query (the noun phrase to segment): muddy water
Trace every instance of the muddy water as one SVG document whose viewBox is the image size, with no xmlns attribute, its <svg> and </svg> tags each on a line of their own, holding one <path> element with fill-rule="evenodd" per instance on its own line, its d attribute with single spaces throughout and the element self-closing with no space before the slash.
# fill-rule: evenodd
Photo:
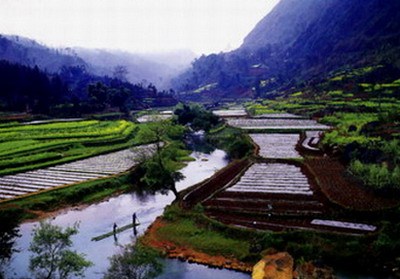
<svg viewBox="0 0 400 279">
<path fill-rule="evenodd" d="M 79 221 L 79 234 L 73 237 L 74 249 L 85 254 L 87 259 L 93 262 L 94 266 L 89 268 L 86 273 L 86 278 L 101 278 L 109 263 L 108 258 L 121 250 L 122 246 L 135 240 L 132 229 L 119 234 L 116 240 L 112 237 L 95 242 L 91 238 L 111 231 L 114 223 L 121 226 L 131 223 L 132 215 L 135 211 L 140 223 L 138 230 L 140 235 L 154 221 L 156 217 L 162 214 L 164 207 L 172 202 L 174 198 L 173 194 L 163 195 L 159 194 L 153 195 L 140 195 L 135 192 L 114 197 L 106 201 L 91 205 L 83 209 L 69 210 L 53 218 L 53 223 L 62 226 L 69 226 Z M 209 177 L 228 163 L 225 158 L 226 153 L 218 149 L 209 154 L 195 152 L 191 154 L 196 160 L 188 164 L 182 171 L 186 178 L 177 184 L 178 191 L 184 189 Z M 187 279 L 208 278 L 249 278 L 251 276 L 231 271 L 212 269 L 203 266 L 179 262 L 174 260 L 165 260 L 165 273 L 159 278 L 183 278 Z M 16 241 L 15 246 L 20 252 L 14 254 L 6 270 L 7 278 L 31 278 L 28 268 L 30 254 L 28 250 L 29 244 L 32 238 L 31 234 L 33 227 L 37 225 L 37 222 L 21 224 L 20 229 L 21 236 Z"/>
</svg>

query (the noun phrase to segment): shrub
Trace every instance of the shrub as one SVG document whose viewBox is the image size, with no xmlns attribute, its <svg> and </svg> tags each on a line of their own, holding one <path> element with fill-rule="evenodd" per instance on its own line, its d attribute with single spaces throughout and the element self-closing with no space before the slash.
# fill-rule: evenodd
<svg viewBox="0 0 400 279">
<path fill-rule="evenodd" d="M 398 166 L 391 170 L 384 164 L 363 164 L 358 160 L 354 160 L 349 167 L 350 172 L 357 177 L 362 180 L 365 185 L 375 190 L 385 190 L 383 191 L 392 190 L 400 190 L 400 167 Z"/>
</svg>

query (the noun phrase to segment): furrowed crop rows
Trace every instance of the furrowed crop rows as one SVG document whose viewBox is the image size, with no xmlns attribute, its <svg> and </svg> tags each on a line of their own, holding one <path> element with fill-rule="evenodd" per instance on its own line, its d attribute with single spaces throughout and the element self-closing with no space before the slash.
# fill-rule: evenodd
<svg viewBox="0 0 400 279">
<path fill-rule="evenodd" d="M 124 120 L 116 121 L 103 121 L 92 120 L 88 121 L 78 121 L 68 122 L 24 125 L 18 123 L 0 128 L 0 174 L 10 174 L 56 164 L 64 162 L 76 160 L 106 152 L 126 148 L 132 144 L 134 132 L 140 128 L 136 124 Z"/>
<path fill-rule="evenodd" d="M 140 123 L 145 123 L 154 122 L 162 120 L 167 120 L 172 118 L 172 115 L 157 114 L 153 115 L 144 115 L 136 119 Z"/>
<path fill-rule="evenodd" d="M 308 183 L 307 178 L 301 171 L 300 168 L 292 165 L 284 164 L 270 164 L 256 163 L 251 166 L 234 186 L 227 189 L 226 191 L 243 192 L 252 192 L 275 193 L 292 194 L 309 195 L 313 194 Z"/>
<path fill-rule="evenodd" d="M 130 169 L 136 165 L 136 158 L 144 152 L 151 155 L 154 151 L 154 145 L 145 145 L 137 147 L 135 150 L 124 150 L 104 155 L 93 157 L 75 162 L 38 170 L 0 177 L 0 199 L 7 199 L 30 193 L 55 187 L 84 182 L 91 179 L 95 179 L 109 176 L 124 172 Z"/>
<path fill-rule="evenodd" d="M 287 113 L 273 113 L 269 114 L 262 114 L 254 116 L 254 118 L 264 118 L 275 119 L 279 118 L 280 119 L 302 119 L 303 117 L 298 115 Z"/>
<path fill-rule="evenodd" d="M 259 153 L 260 156 L 266 158 L 301 158 L 300 154 L 295 149 L 297 143 L 299 139 L 299 134 L 248 134 L 252 139 L 260 148 Z"/>
<path fill-rule="evenodd" d="M 280 118 L 272 119 L 251 119 L 238 118 L 234 119 L 228 119 L 228 124 L 234 127 L 245 129 L 277 129 L 281 130 L 286 129 L 308 129 L 312 130 L 319 129 L 329 129 L 327 125 L 320 124 L 313 120 L 297 119 L 284 119 Z"/>
</svg>

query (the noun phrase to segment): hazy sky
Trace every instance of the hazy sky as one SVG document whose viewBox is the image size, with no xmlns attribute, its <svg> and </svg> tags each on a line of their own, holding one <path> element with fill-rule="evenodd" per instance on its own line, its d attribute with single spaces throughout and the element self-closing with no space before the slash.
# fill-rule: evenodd
<svg viewBox="0 0 400 279">
<path fill-rule="evenodd" d="M 54 47 L 65 46 L 78 46 L 94 48 L 120 49 L 139 52 L 164 51 L 176 49 L 190 49 L 198 54 L 224 51 L 233 49 L 240 46 L 244 37 L 248 34 L 258 21 L 264 17 L 276 4 L 280 0 L 0 0 L 0 34 L 14 34 L 29 37 Z"/>
</svg>

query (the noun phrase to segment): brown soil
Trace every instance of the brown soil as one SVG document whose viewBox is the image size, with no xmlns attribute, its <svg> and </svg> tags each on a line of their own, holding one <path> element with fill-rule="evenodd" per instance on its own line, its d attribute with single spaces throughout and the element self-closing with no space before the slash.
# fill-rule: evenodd
<svg viewBox="0 0 400 279">
<path fill-rule="evenodd" d="M 346 169 L 338 160 L 325 157 L 306 159 L 305 164 L 315 178 L 319 187 L 329 200 L 334 203 L 346 208 L 361 211 L 373 211 L 380 210 L 397 206 L 399 203 L 398 199 L 387 198 L 379 196 L 365 188 L 356 181 L 346 174 Z"/>
<path fill-rule="evenodd" d="M 173 258 L 177 259 L 191 263 L 196 263 L 213 267 L 220 268 L 230 269 L 248 273 L 252 272 L 253 265 L 246 263 L 240 261 L 234 258 L 230 258 L 219 255 L 217 256 L 209 255 L 202 252 L 196 251 L 189 247 L 182 247 L 178 246 L 174 243 L 159 238 L 157 234 L 157 230 L 162 227 L 166 224 L 164 220 L 159 216 L 147 230 L 145 234 L 141 240 L 143 244 L 154 248 L 160 251 L 165 254 L 169 258 Z"/>
</svg>

